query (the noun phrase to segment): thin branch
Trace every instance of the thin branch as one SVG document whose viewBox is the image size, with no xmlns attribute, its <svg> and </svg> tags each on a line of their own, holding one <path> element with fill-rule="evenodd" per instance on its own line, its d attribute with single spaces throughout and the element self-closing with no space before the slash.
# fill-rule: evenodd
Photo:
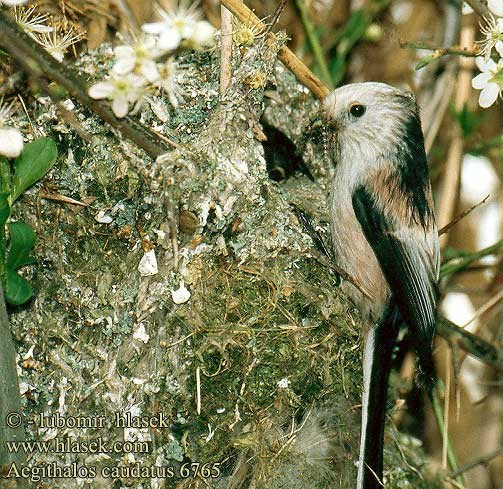
<svg viewBox="0 0 503 489">
<path fill-rule="evenodd" d="M 466 1 L 477 14 L 483 17 L 487 17 L 491 15 L 490 11 L 487 7 L 486 3 L 481 0 L 466 0 Z"/>
<path fill-rule="evenodd" d="M 503 372 L 503 352 L 485 340 L 469 332 L 464 330 L 444 317 L 439 315 L 437 322 L 437 334 L 453 345 L 466 351 L 486 364 L 496 368 L 498 371 Z"/>
<path fill-rule="evenodd" d="M 500 447 L 486 455 L 479 457 L 475 459 L 469 463 L 459 468 L 455 471 L 448 475 L 454 478 L 461 474 L 470 470 L 480 465 L 487 465 L 491 461 L 503 453 L 503 447 Z"/>
<path fill-rule="evenodd" d="M 284 10 L 286 3 L 287 0 L 281 0 L 276 9 L 273 15 L 269 26 L 266 32 L 268 34 L 272 29 L 278 22 L 280 16 Z"/>
<path fill-rule="evenodd" d="M 119 130 L 123 136 L 131 140 L 149 154 L 152 158 L 156 158 L 167 151 L 168 147 L 160 138 L 138 122 L 128 117 L 121 119 L 116 117 L 109 106 L 101 101 L 92 99 L 88 94 L 88 88 L 84 79 L 66 65 L 57 61 L 18 27 L 4 12 L 0 10 L 0 46 L 9 52 L 26 73 L 36 79 L 44 91 L 58 103 L 61 97 L 57 95 L 57 89 L 51 89 L 45 78 L 51 80 L 67 91 L 69 95 L 100 116 L 103 120 Z"/>
<path fill-rule="evenodd" d="M 480 55 L 480 51 L 475 44 L 472 49 L 465 47 L 453 46 L 455 47 L 436 47 L 429 44 L 424 43 L 410 42 L 401 40 L 399 44 L 401 48 L 414 49 L 422 49 L 432 51 L 434 55 L 438 58 L 442 56 L 449 55 L 456 55 L 468 57 L 476 57 Z"/>
<path fill-rule="evenodd" d="M 479 202 L 460 214 L 456 217 L 450 222 L 439 230 L 438 231 L 438 235 L 440 236 L 448 231 L 461 220 L 486 202 L 490 195 L 487 195 L 484 199 Z"/>
<path fill-rule="evenodd" d="M 330 91 L 288 47 L 282 46 L 279 51 L 278 57 L 281 62 L 297 77 L 298 81 L 310 89 L 317 98 L 322 99 L 326 97 Z M 253 24 L 259 26 L 264 32 L 268 29 L 263 22 L 240 0 L 221 0 L 221 4 L 228 8 L 239 20 L 248 24 Z M 276 38 L 273 33 L 269 33 L 268 37 L 271 42 L 275 42 Z"/>
<path fill-rule="evenodd" d="M 487 312 L 503 300 L 503 289 L 493 296 L 478 309 L 477 309 L 475 313 L 462 327 L 465 328 L 481 316 Z"/>
</svg>

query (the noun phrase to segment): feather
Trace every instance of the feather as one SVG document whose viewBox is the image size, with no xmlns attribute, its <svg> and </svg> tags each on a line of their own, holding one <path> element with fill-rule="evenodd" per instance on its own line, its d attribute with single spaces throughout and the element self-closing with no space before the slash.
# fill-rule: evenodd
<svg viewBox="0 0 503 489">
<path fill-rule="evenodd" d="M 427 385 L 431 385 L 434 374 L 431 356 L 433 338 L 435 333 L 437 292 L 436 285 L 437 255 L 436 240 L 432 236 L 436 231 L 432 220 L 427 223 L 426 227 L 419 225 L 408 227 L 397 225 L 395 216 L 385 214 L 376 203 L 377 199 L 372 194 L 368 186 L 361 185 L 356 188 L 352 196 L 353 209 L 364 234 L 376 257 L 390 289 L 393 303 L 397 306 L 403 319 L 414 332 L 415 346 Z"/>
</svg>

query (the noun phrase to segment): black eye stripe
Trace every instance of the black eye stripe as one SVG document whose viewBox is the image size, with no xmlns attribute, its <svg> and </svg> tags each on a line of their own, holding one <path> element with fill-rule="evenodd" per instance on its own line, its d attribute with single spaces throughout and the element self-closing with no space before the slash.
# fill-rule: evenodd
<svg viewBox="0 0 503 489">
<path fill-rule="evenodd" d="M 361 104 L 355 103 L 350 106 L 350 107 L 349 111 L 351 115 L 355 117 L 359 117 L 363 116 L 366 110 L 366 107 Z"/>
</svg>

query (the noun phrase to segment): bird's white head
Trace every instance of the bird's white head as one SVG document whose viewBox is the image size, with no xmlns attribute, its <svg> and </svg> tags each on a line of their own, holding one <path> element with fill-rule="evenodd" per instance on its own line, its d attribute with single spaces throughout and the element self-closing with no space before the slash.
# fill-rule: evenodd
<svg viewBox="0 0 503 489">
<path fill-rule="evenodd" d="M 411 120 L 418 121 L 418 111 L 416 102 L 412 93 L 400 90 L 383 83 L 371 82 L 349 84 L 341 87 L 330 93 L 322 102 L 322 111 L 326 121 L 333 129 L 339 151 L 349 150 L 354 151 L 362 150 L 367 151 L 377 150 L 381 152 L 393 151 L 399 141 L 404 140 L 407 136 L 408 125 Z"/>
</svg>

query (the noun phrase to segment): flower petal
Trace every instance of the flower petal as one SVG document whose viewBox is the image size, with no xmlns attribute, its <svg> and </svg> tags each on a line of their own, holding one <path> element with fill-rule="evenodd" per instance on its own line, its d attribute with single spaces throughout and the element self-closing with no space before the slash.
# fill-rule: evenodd
<svg viewBox="0 0 503 489">
<path fill-rule="evenodd" d="M 135 58 L 135 53 L 134 49 L 130 46 L 126 45 L 121 45 L 114 48 L 114 55 L 118 58 Z"/>
<path fill-rule="evenodd" d="M 183 39 L 189 39 L 193 34 L 196 28 L 196 22 L 189 20 L 191 19 L 186 19 L 185 21 L 178 29 Z"/>
<path fill-rule="evenodd" d="M 23 138 L 21 134 L 17 129 L 11 128 L 4 128 L 0 130 L 0 155 L 6 156 L 8 158 L 14 158 L 18 156 L 22 152 L 23 146 Z"/>
<path fill-rule="evenodd" d="M 488 6 L 492 13 L 497 16 L 503 16 L 503 0 L 488 0 Z"/>
<path fill-rule="evenodd" d="M 478 56 L 480 57 L 476 57 L 475 61 L 477 66 L 481 72 L 486 72 L 494 70 L 496 68 L 496 64 L 492 59 L 488 59 Z"/>
<path fill-rule="evenodd" d="M 141 74 L 146 78 L 148 82 L 153 83 L 160 79 L 160 75 L 157 68 L 156 63 L 152 60 L 146 60 L 142 62 L 140 69 Z"/>
<path fill-rule="evenodd" d="M 113 84 L 107 81 L 99 82 L 95 84 L 90 87 L 88 93 L 91 98 L 98 99 L 110 97 L 114 89 Z"/>
<path fill-rule="evenodd" d="M 177 49 L 181 41 L 181 36 L 178 30 L 174 29 L 165 29 L 161 34 L 159 38 L 158 44 L 159 48 L 165 51 L 171 51 Z"/>
<path fill-rule="evenodd" d="M 27 30 L 31 32 L 44 33 L 48 33 L 53 32 L 54 28 L 43 24 L 30 24 L 29 26 L 27 25 L 25 26 L 25 30 Z"/>
<path fill-rule="evenodd" d="M 481 90 L 481 89 L 485 88 L 488 82 L 491 77 L 490 73 L 484 72 L 486 73 L 481 73 L 472 79 L 472 86 L 473 88 Z"/>
<path fill-rule="evenodd" d="M 503 41 L 499 40 L 498 40 L 495 45 L 495 47 L 500 56 L 503 57 Z"/>
<path fill-rule="evenodd" d="M 16 6 L 24 4 L 28 1 L 26 0 L 4 0 L 0 2 L 0 4 L 4 4 L 8 6 Z"/>
<path fill-rule="evenodd" d="M 479 99 L 479 105 L 483 108 L 487 108 L 494 104 L 498 96 L 499 92 L 499 87 L 497 83 L 490 83 L 481 91 Z"/>
<path fill-rule="evenodd" d="M 115 98 L 114 98 L 112 102 L 112 109 L 117 118 L 122 118 L 126 116 L 128 112 L 128 102 L 126 97 L 124 96 L 119 96 Z"/>
<path fill-rule="evenodd" d="M 132 72 L 135 66 L 136 62 L 136 57 L 122 57 L 118 58 L 112 69 L 112 72 L 118 75 L 125 75 Z"/>
<path fill-rule="evenodd" d="M 145 32 L 149 34 L 153 34 L 158 35 L 165 30 L 166 25 L 165 22 L 156 22 L 154 23 L 146 23 L 141 26 L 141 29 Z"/>
<path fill-rule="evenodd" d="M 194 47 L 199 48 L 210 47 L 214 45 L 215 41 L 214 37 L 215 31 L 214 27 L 210 23 L 206 21 L 199 21 L 196 28 L 188 40 L 194 42 Z"/>
</svg>

